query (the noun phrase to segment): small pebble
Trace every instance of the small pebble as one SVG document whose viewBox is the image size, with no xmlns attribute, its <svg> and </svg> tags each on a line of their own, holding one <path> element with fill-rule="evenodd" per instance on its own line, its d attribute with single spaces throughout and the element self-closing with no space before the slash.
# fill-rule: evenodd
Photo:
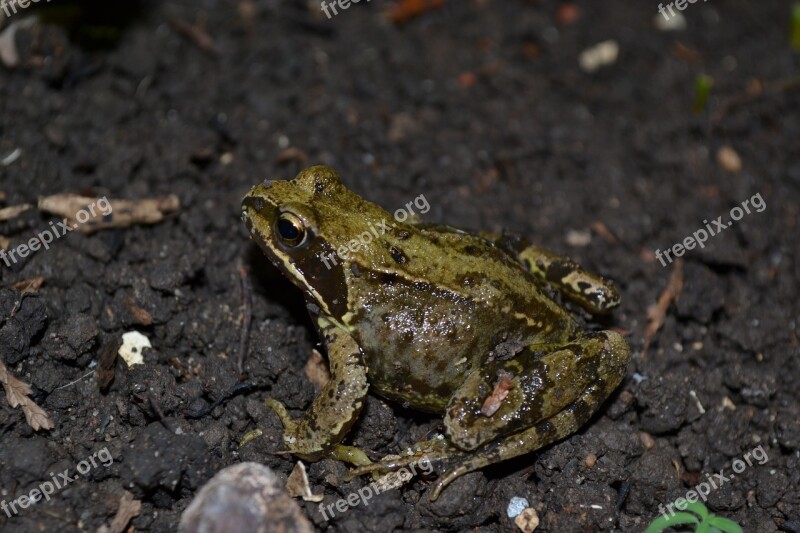
<svg viewBox="0 0 800 533">
<path fill-rule="evenodd" d="M 182 515 L 178 531 L 182 533 L 202 532 L 207 533 L 249 532 L 264 533 L 279 531 L 286 533 L 313 533 L 313 527 L 296 502 L 291 499 L 283 488 L 283 483 L 271 469 L 258 463 L 249 462 L 231 466 L 220 471 L 199 491 L 192 502 Z"/>
<path fill-rule="evenodd" d="M 528 508 L 515 518 L 515 523 L 519 529 L 525 533 L 531 533 L 539 526 L 539 518 L 537 513 L 533 508 Z"/>
<path fill-rule="evenodd" d="M 657 445 L 654 439 L 649 433 L 644 432 L 640 432 L 639 435 L 640 441 L 644 447 L 644 448 L 648 450 L 653 448 Z"/>
<path fill-rule="evenodd" d="M 152 347 L 148 337 L 137 331 L 131 331 L 122 334 L 122 344 L 119 349 L 118 353 L 126 363 L 128 367 L 138 364 L 145 364 L 142 353 L 143 349 Z"/>
<path fill-rule="evenodd" d="M 590 230 L 568 230 L 566 237 L 566 242 L 571 246 L 580 247 L 584 247 L 591 243 L 592 237 Z"/>
<path fill-rule="evenodd" d="M 717 161 L 721 168 L 731 173 L 736 173 L 740 171 L 742 167 L 741 159 L 737 152 L 729 145 L 725 145 L 720 148 L 717 153 Z"/>
<path fill-rule="evenodd" d="M 592 468 L 596 463 L 598 458 L 597 457 L 594 453 L 590 453 L 584 458 L 583 463 L 583 465 L 588 468 Z"/>
<path fill-rule="evenodd" d="M 600 68 L 615 63 L 617 59 L 619 51 L 619 44 L 614 40 L 608 40 L 599 43 L 592 47 L 586 49 L 579 55 L 579 64 L 582 70 L 588 73 L 594 72 Z"/>
<path fill-rule="evenodd" d="M 722 407 L 731 410 L 735 410 L 736 406 L 731 399 L 726 396 L 726 397 L 723 398 L 722 403 Z"/>
<path fill-rule="evenodd" d="M 510 518 L 514 518 L 521 514 L 529 505 L 528 500 L 522 497 L 515 497 L 517 496 L 511 498 L 508 505 L 507 510 L 507 516 Z"/>
</svg>

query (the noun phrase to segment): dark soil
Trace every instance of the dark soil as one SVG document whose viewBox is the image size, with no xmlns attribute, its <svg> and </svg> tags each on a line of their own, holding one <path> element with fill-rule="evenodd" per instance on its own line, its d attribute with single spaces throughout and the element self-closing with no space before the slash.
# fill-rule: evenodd
<svg viewBox="0 0 800 533">
<path fill-rule="evenodd" d="M 173 531 L 196 491 L 219 469 L 244 461 L 263 462 L 285 478 L 295 462 L 281 451 L 281 425 L 262 400 L 273 395 L 299 414 L 315 395 L 303 368 L 318 340 L 304 312 L 302 295 L 280 276 L 249 239 L 240 218 L 240 200 L 249 187 L 267 177 L 291 178 L 304 164 L 321 163 L 337 167 L 349 188 L 392 210 L 423 193 L 432 207 L 425 220 L 496 231 L 507 229 L 563 253 L 616 281 L 624 303 L 602 326 L 624 330 L 635 354 L 621 389 L 579 433 L 545 450 L 460 478 L 433 505 L 427 499 L 431 482 L 422 478 L 324 522 L 315 504 L 299 502 L 318 529 L 334 531 L 448 530 L 512 531 L 515 527 L 505 510 L 512 496 L 525 497 L 542 519 L 538 531 L 642 531 L 667 504 L 761 445 L 767 456 L 709 494 L 707 506 L 751 532 L 800 531 L 800 409 L 798 381 L 800 162 L 800 56 L 789 47 L 790 3 L 781 0 L 689 3 L 684 32 L 656 30 L 657 2 L 455 1 L 399 27 L 386 20 L 386 1 L 363 2 L 327 21 L 316 2 L 176 0 L 143 4 L 133 23 L 99 47 L 79 46 L 76 27 L 38 23 L 17 33 L 21 66 L 0 71 L 0 160 L 20 148 L 21 156 L 0 168 L 1 207 L 34 202 L 41 195 L 73 191 L 129 199 L 178 194 L 183 208 L 161 224 L 66 236 L 10 267 L 0 264 L 0 354 L 12 373 L 33 386 L 35 399 L 55 419 L 55 430 L 33 432 L 20 410 L 0 399 L 0 498 L 11 501 L 106 446 L 115 462 L 93 469 L 65 489 L 10 518 L 0 511 L 0 531 L 93 531 L 113 518 L 125 489 L 144 504 L 131 526 L 140 531 Z M 685 255 L 683 291 L 643 358 L 647 311 L 664 290 L 674 264 L 663 267 L 653 254 L 666 249 L 758 193 L 767 205 Z M 396 452 L 437 428 L 438 421 L 372 397 L 350 441 L 379 455 Z M 134 328 L 151 338 L 146 364 L 129 369 L 119 360 L 111 388 L 100 391 L 92 363 Z M 328 460 L 308 466 L 313 489 L 330 504 L 367 483 L 367 478 L 344 482 L 345 466 Z M 236 368 L 242 320 L 241 266 L 251 270 L 253 320 L 243 374 Z M 15 247 L 46 227 L 53 218 L 34 209 L 0 225 Z M 610 38 L 619 42 L 618 61 L 590 74 L 578 67 L 580 52 Z M 694 114 L 695 80 L 704 73 L 715 80 L 706 110 Z M 204 25 L 214 49 L 180 34 L 174 21 Z M 742 170 L 727 172 L 716 159 L 725 144 L 740 154 Z M 11 284 L 38 276 L 46 280 L 38 293 L 21 297 Z M 257 427 L 265 436 L 239 449 L 240 438 Z"/>
</svg>

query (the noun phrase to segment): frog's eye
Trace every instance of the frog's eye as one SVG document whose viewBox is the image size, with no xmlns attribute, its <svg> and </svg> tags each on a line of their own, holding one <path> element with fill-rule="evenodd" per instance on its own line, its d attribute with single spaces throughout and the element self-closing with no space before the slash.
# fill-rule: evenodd
<svg viewBox="0 0 800 533">
<path fill-rule="evenodd" d="M 296 216 L 290 213 L 281 213 L 277 219 L 275 225 L 275 232 L 279 240 L 285 245 L 289 247 L 297 247 L 301 245 L 305 242 L 307 235 L 306 229 L 302 221 Z"/>
</svg>

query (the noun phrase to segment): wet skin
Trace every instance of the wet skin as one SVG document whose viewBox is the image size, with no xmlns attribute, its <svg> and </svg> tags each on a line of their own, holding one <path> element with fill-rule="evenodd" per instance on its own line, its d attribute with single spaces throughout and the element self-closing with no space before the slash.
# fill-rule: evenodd
<svg viewBox="0 0 800 533">
<path fill-rule="evenodd" d="M 436 499 L 444 487 L 460 475 L 537 449 L 573 433 L 588 420 L 623 379 L 630 356 L 628 344 L 614 331 L 584 332 L 566 310 L 546 295 L 549 286 L 595 315 L 606 313 L 620 302 L 612 284 L 584 270 L 570 260 L 516 238 L 485 233 L 470 233 L 452 227 L 397 222 L 384 210 L 347 189 L 332 168 L 310 167 L 290 181 L 268 181 L 252 188 L 243 200 L 243 219 L 251 235 L 274 265 L 305 293 L 309 311 L 326 346 L 332 376 L 300 420 L 293 420 L 279 401 L 267 400 L 284 425 L 284 441 L 290 452 L 310 462 L 332 456 L 358 465 L 355 474 L 399 468 L 423 454 L 449 467 L 437 481 L 430 497 Z M 340 444 L 359 415 L 369 390 L 412 408 L 444 415 L 445 439 L 420 442 L 406 458 L 373 464 L 361 450 Z M 506 397 L 494 401 L 496 412 L 483 406 L 502 379 Z"/>
</svg>

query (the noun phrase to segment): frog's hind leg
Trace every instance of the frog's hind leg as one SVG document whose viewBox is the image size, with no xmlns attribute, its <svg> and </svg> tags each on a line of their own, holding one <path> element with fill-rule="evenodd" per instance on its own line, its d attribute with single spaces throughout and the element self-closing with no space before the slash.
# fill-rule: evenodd
<svg viewBox="0 0 800 533">
<path fill-rule="evenodd" d="M 596 385 L 586 390 L 583 396 L 550 419 L 524 431 L 490 444 L 465 458 L 449 469 L 435 481 L 430 498 L 432 502 L 438 498 L 443 489 L 458 477 L 490 465 L 525 454 L 546 446 L 577 431 L 593 414 L 592 404 L 603 401 L 605 394 L 601 387 Z"/>
<path fill-rule="evenodd" d="M 483 236 L 514 257 L 539 281 L 550 285 L 592 314 L 606 314 L 620 303 L 619 293 L 611 282 L 598 275 L 586 271 L 577 263 L 569 258 L 544 248 L 532 245 L 523 239 L 509 236 L 501 236 L 483 232 Z"/>
<path fill-rule="evenodd" d="M 490 363 L 472 373 L 454 394 L 446 410 L 445 425 L 450 442 L 462 450 L 473 452 L 456 459 L 456 464 L 437 480 L 430 499 L 435 500 L 444 487 L 460 476 L 488 465 L 525 454 L 550 444 L 577 431 L 612 393 L 623 379 L 630 356 L 629 346 L 618 333 L 611 330 L 588 334 L 555 349 L 551 346 L 531 346 L 510 359 Z M 494 404 L 488 411 L 487 404 Z M 498 395 L 498 390 L 507 393 Z"/>
</svg>

